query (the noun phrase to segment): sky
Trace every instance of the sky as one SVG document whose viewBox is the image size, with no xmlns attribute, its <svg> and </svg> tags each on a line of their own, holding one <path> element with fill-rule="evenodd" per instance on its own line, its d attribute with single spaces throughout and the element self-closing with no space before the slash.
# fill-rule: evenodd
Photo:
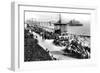
<svg viewBox="0 0 100 73">
<path fill-rule="evenodd" d="M 43 12 L 25 12 L 25 20 L 28 20 L 33 18 L 34 20 L 41 21 L 54 21 L 55 22 L 59 20 L 59 13 L 55 13 Z M 88 23 L 90 20 L 90 15 L 86 14 L 76 14 L 72 13 L 74 14 L 70 13 L 72 14 L 68 13 L 61 13 L 61 19 L 63 23 L 66 23 L 73 19 L 78 20 L 83 23 Z"/>
<path fill-rule="evenodd" d="M 43 12 L 25 12 L 25 20 L 28 20 L 33 18 L 34 20 L 39 21 L 55 21 L 56 22 L 59 18 L 58 14 L 59 15 L 60 14 L 55 13 L 51 13 Z"/>
</svg>

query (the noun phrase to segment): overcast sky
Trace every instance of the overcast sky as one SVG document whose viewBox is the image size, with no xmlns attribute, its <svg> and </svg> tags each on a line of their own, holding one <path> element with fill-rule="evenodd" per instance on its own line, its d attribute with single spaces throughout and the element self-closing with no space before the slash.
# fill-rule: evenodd
<svg viewBox="0 0 100 73">
<path fill-rule="evenodd" d="M 33 18 L 34 19 L 38 21 L 55 21 L 55 22 L 59 20 L 59 13 L 55 13 L 43 12 L 25 12 L 25 20 L 28 20 Z M 62 22 L 65 23 L 66 23 L 73 19 L 78 20 L 83 23 L 89 23 L 90 21 L 90 15 L 86 14 L 72 14 L 66 13 L 62 13 L 61 16 Z"/>
<path fill-rule="evenodd" d="M 25 12 L 25 20 L 28 20 L 33 18 L 34 19 L 38 21 L 57 21 L 59 18 L 59 14 L 55 13 L 51 13 L 43 12 Z"/>
</svg>

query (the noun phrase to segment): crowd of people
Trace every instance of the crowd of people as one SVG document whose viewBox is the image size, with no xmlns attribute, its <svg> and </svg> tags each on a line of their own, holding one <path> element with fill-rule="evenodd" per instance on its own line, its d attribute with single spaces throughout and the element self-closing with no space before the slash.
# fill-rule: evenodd
<svg viewBox="0 0 100 73">
<path fill-rule="evenodd" d="M 81 59 L 82 58 L 90 58 L 90 40 L 89 42 L 90 38 L 90 37 L 83 36 L 85 37 L 78 35 L 70 34 L 66 34 L 66 36 L 61 36 L 58 38 L 53 40 L 55 41 L 53 43 L 58 46 L 65 46 L 66 47 L 63 51 L 66 53 L 63 53 L 73 57 Z"/>
<path fill-rule="evenodd" d="M 58 34 L 54 32 L 50 32 L 43 29 L 43 28 L 36 26 L 38 25 L 30 26 L 28 25 L 26 29 L 25 31 L 25 43 L 26 43 L 25 46 L 25 61 L 27 61 L 29 59 L 35 60 L 39 59 L 40 60 L 45 60 L 43 59 L 47 60 L 45 59 L 50 60 L 56 60 L 56 58 L 54 58 L 52 54 L 51 57 L 48 50 L 42 50 L 43 48 L 39 45 L 37 43 L 38 41 L 34 38 L 33 37 L 34 35 L 29 33 L 29 32 L 30 31 L 26 31 L 27 30 L 31 30 L 31 32 L 34 32 L 40 35 L 40 37 L 41 35 L 43 39 L 54 39 L 53 44 L 57 46 L 61 46 L 59 47 L 65 46 L 65 49 L 62 51 L 64 51 L 64 55 L 66 55 L 72 57 L 78 58 L 81 59 L 86 58 L 90 58 L 90 52 L 91 54 L 90 47 L 90 37 L 85 36 L 77 35 L 66 33 L 62 34 Z M 28 51 L 29 49 L 27 48 L 30 48 L 31 53 L 28 53 L 27 49 Z M 30 54 L 32 55 L 33 58 L 30 58 L 29 57 L 31 57 Z M 29 43 L 29 42 L 26 41 L 33 41 Z M 33 39 L 28 39 L 31 37 Z M 30 44 L 33 44 L 31 47 Z M 36 55 L 38 58 L 36 59 Z M 28 32 L 27 35 L 26 32 L 27 32 Z M 38 56 L 40 55 L 41 57 Z M 29 56 L 28 58 L 28 54 Z M 45 57 L 47 58 L 44 58 Z"/>
<path fill-rule="evenodd" d="M 54 39 L 58 37 L 58 34 L 56 34 L 53 32 L 46 31 L 46 30 L 36 25 L 32 26 L 27 27 L 32 31 L 30 32 L 34 32 L 40 35 L 40 37 L 41 35 L 43 39 Z"/>
</svg>

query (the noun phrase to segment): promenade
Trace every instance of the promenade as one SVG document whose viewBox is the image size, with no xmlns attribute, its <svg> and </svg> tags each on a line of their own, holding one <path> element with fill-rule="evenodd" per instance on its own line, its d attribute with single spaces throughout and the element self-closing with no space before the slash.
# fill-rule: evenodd
<svg viewBox="0 0 100 73">
<path fill-rule="evenodd" d="M 43 47 L 44 50 L 48 49 L 50 55 L 54 55 L 52 56 L 56 58 L 59 60 L 67 60 L 74 59 L 76 58 L 72 58 L 68 56 L 63 55 L 64 53 L 62 50 L 66 47 L 62 47 L 54 45 L 53 42 L 54 39 L 50 40 L 46 39 L 46 40 L 41 38 L 43 37 L 38 34 L 34 32 L 32 32 L 34 36 L 35 35 L 37 37 L 38 43 L 41 47 Z"/>
</svg>

